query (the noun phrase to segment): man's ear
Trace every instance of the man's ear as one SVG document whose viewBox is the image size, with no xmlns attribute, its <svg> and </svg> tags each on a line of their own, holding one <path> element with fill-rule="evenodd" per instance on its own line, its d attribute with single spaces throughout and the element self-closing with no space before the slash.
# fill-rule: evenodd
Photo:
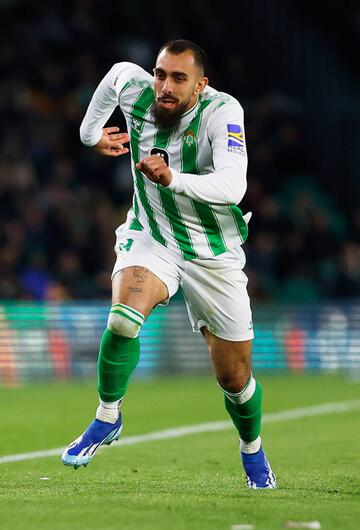
<svg viewBox="0 0 360 530">
<path fill-rule="evenodd" d="M 203 77 L 198 81 L 197 86 L 197 87 L 194 91 L 195 94 L 198 94 L 203 91 L 206 86 L 207 86 L 208 82 L 208 78 L 204 77 Z"/>
<path fill-rule="evenodd" d="M 199 92 L 202 92 L 204 89 L 208 84 L 208 78 L 206 77 L 202 77 L 201 82 L 200 80 L 200 85 Z"/>
</svg>

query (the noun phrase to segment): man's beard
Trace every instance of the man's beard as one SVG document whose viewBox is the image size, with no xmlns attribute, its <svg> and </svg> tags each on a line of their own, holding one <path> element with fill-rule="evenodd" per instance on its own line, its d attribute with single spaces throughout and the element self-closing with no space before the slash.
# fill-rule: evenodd
<svg viewBox="0 0 360 530">
<path fill-rule="evenodd" d="M 153 117 L 155 122 L 155 126 L 159 129 L 163 129 L 175 131 L 178 129 L 182 116 L 184 113 L 189 102 L 187 101 L 178 104 L 175 109 L 168 109 L 160 106 L 158 101 L 155 101 L 151 109 L 151 113 Z"/>
</svg>

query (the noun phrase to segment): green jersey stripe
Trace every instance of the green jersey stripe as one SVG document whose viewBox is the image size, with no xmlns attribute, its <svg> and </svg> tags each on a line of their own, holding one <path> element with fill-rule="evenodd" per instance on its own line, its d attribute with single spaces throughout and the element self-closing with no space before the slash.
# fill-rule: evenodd
<svg viewBox="0 0 360 530">
<path fill-rule="evenodd" d="M 169 221 L 176 241 L 185 259 L 193 259 L 198 257 L 198 255 L 193 247 L 189 232 L 182 220 L 178 206 L 171 191 L 164 188 L 160 195 L 165 214 Z"/>
<path fill-rule="evenodd" d="M 174 237 L 185 259 L 193 259 L 199 256 L 198 255 L 193 246 L 190 234 L 182 218 L 177 204 L 174 198 L 174 194 L 165 187 L 158 185 L 157 187 L 164 212 L 169 221 Z M 155 147 L 166 149 L 170 141 L 171 131 L 159 130 L 155 137 Z"/>
<path fill-rule="evenodd" d="M 204 109 L 212 102 L 212 97 L 201 102 L 198 110 L 195 116 L 190 123 L 183 135 L 182 153 L 182 157 L 183 161 L 188 161 L 190 169 L 193 167 L 197 169 L 187 171 L 187 169 L 182 172 L 194 173 L 198 174 L 198 169 L 196 164 L 197 156 L 197 145 L 196 136 L 198 132 L 200 123 L 200 117 Z"/>
<path fill-rule="evenodd" d="M 215 107 L 214 112 L 219 108 L 225 104 L 225 101 L 222 101 Z"/>
<path fill-rule="evenodd" d="M 233 205 L 229 207 L 235 221 L 236 227 L 240 236 L 242 240 L 242 242 L 246 242 L 248 235 L 248 227 L 246 222 L 243 217 L 241 209 L 234 205 Z"/>
<path fill-rule="evenodd" d="M 133 208 L 135 216 L 138 220 L 139 216 L 139 207 L 137 199 L 136 194 L 134 194 L 133 199 Z"/>
<path fill-rule="evenodd" d="M 131 80 L 129 81 L 127 81 L 119 93 L 119 96 L 123 94 L 132 84 Z M 116 85 L 117 79 L 115 79 L 114 85 Z"/>
<path fill-rule="evenodd" d="M 143 227 L 139 219 L 139 208 L 136 194 L 134 191 L 133 200 L 133 209 L 134 217 L 131 222 L 128 229 L 142 231 Z"/>
<path fill-rule="evenodd" d="M 167 247 L 166 241 L 161 233 L 145 190 L 144 178 L 141 172 L 136 167 L 136 165 L 139 161 L 139 139 L 145 123 L 144 118 L 151 106 L 154 100 L 154 93 L 152 87 L 146 87 L 141 92 L 136 100 L 134 102 L 130 114 L 133 118 L 131 122 L 131 129 L 130 138 L 131 152 L 134 165 L 134 171 L 136 178 L 136 185 L 140 201 L 145 210 L 148 220 L 151 234 L 157 241 Z"/>
<path fill-rule="evenodd" d="M 131 230 L 142 231 L 143 229 L 143 227 L 138 219 L 134 218 L 129 225 L 129 229 Z"/>
<path fill-rule="evenodd" d="M 213 99 L 207 99 L 202 102 L 198 112 L 187 129 L 184 134 L 184 140 L 182 147 L 182 172 L 194 174 L 199 174 L 199 169 L 197 161 L 198 148 L 196 138 L 200 128 L 202 112 Z M 210 247 L 214 255 L 220 254 L 228 250 L 223 239 L 221 229 L 214 213 L 210 206 L 195 200 L 192 200 L 193 207 L 197 214 L 200 222 L 203 228 Z"/>
<path fill-rule="evenodd" d="M 216 218 L 214 213 L 209 206 L 203 203 L 196 201 L 192 201 L 195 210 L 198 216 L 202 226 L 205 232 L 210 247 L 214 255 L 218 255 L 228 250 L 223 239 L 221 229 L 219 224 Z"/>
</svg>

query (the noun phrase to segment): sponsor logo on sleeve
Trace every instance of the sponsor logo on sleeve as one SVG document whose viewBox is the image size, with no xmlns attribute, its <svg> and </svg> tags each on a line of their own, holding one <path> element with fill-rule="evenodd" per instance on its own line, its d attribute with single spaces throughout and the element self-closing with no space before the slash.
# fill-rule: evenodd
<svg viewBox="0 0 360 530">
<path fill-rule="evenodd" d="M 245 152 L 244 135 L 243 130 L 240 125 L 236 124 L 227 124 L 227 135 L 228 143 L 227 147 L 229 152 L 241 153 L 244 154 Z"/>
</svg>

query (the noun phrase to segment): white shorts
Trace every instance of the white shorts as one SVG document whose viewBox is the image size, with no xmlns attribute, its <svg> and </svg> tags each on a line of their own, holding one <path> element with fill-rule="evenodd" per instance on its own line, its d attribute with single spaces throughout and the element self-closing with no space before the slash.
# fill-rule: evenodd
<svg viewBox="0 0 360 530">
<path fill-rule="evenodd" d="M 194 332 L 198 331 L 205 326 L 213 335 L 229 341 L 241 341 L 253 339 L 254 335 L 253 331 L 252 316 L 249 297 L 247 291 L 247 277 L 243 271 L 246 260 L 242 248 L 238 247 L 220 255 L 209 259 L 201 259 L 185 260 L 179 251 L 163 246 L 146 233 L 124 230 L 120 227 L 117 231 L 117 238 L 115 249 L 117 257 L 112 274 L 112 279 L 118 271 L 131 266 L 141 266 L 147 268 L 159 278 L 167 287 L 170 300 L 180 287 L 183 293 L 190 321 Z"/>
</svg>

